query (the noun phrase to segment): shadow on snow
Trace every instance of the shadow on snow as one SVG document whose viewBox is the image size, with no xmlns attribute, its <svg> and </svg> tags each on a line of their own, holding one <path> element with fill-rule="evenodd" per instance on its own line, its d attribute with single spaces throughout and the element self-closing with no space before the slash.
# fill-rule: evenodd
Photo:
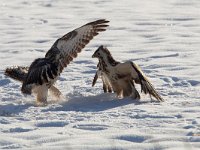
<svg viewBox="0 0 200 150">
<path fill-rule="evenodd" d="M 45 111 L 72 111 L 91 112 L 95 112 L 102 111 L 110 109 L 127 105 L 134 103 L 136 105 L 138 105 L 144 103 L 148 103 L 147 101 L 143 101 L 143 102 L 136 100 L 135 100 L 128 98 L 122 99 L 118 99 L 113 95 L 115 94 L 99 94 L 101 95 L 82 97 L 84 96 L 69 96 L 69 100 L 65 102 L 62 102 L 60 106 L 52 108 L 50 108 L 47 110 L 42 110 Z"/>
<path fill-rule="evenodd" d="M 95 112 L 102 111 L 115 108 L 120 107 L 131 104 L 140 105 L 140 104 L 149 103 L 148 101 L 141 101 L 130 99 L 131 98 L 118 99 L 113 95 L 115 94 L 102 94 L 94 96 L 89 96 L 85 97 L 80 95 L 81 96 L 68 95 L 69 97 L 67 101 L 60 102 L 50 101 L 50 102 L 47 106 L 43 107 L 39 107 L 34 104 L 29 102 L 25 103 L 16 103 L 10 104 L 0 105 L 0 116 L 4 116 L 11 117 L 18 114 L 22 113 L 27 109 L 30 107 L 38 107 L 37 109 L 42 111 L 40 112 L 55 111 L 70 111 L 89 112 Z"/>
</svg>

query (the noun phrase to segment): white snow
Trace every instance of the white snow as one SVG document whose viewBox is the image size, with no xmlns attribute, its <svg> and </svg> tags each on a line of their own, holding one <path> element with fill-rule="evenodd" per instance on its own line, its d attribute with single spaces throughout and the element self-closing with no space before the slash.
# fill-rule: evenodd
<svg viewBox="0 0 200 150">
<path fill-rule="evenodd" d="M 0 7 L 0 35 L 1 39 L 0 48 L 0 149 L 66 149 L 109 150 L 118 149 L 156 150 L 164 149 L 171 150 L 195 150 L 200 149 L 200 53 L 200 0 L 145 0 L 141 1 L 135 0 L 126 0 L 122 1 L 116 0 L 34 0 L 30 1 L 26 0 L 1 0 Z M 56 84 L 66 98 L 59 103 L 49 97 L 49 104 L 45 107 L 36 107 L 34 96 L 23 96 L 20 91 L 21 84 L 4 76 L 4 68 L 15 65 L 29 65 L 36 58 L 44 56 L 55 40 L 70 31 L 90 21 L 104 18 L 110 21 L 110 26 L 107 31 L 102 33 L 93 40 L 74 61 L 64 71 Z M 102 85 L 99 81 L 93 89 L 91 85 L 96 69 L 97 60 L 90 58 L 94 51 L 102 44 L 108 47 L 114 57 L 119 61 L 131 60 L 138 64 L 149 77 L 156 88 L 166 101 L 162 103 L 152 103 L 148 96 L 142 95 L 140 102 L 129 99 L 116 99 L 114 94 L 103 94 Z"/>
</svg>

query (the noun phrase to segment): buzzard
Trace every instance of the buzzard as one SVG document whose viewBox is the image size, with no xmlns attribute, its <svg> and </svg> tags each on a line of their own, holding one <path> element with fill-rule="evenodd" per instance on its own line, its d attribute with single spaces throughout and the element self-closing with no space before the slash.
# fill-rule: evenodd
<svg viewBox="0 0 200 150">
<path fill-rule="evenodd" d="M 5 72 L 6 75 L 11 77 L 22 82 L 21 92 L 25 94 L 30 94 L 35 93 L 37 96 L 37 104 L 47 104 L 47 95 L 49 90 L 53 92 L 55 95 L 60 96 L 61 94 L 59 90 L 54 86 L 54 84 L 58 78 L 65 67 L 75 58 L 76 58 L 78 53 L 80 53 L 83 48 L 92 40 L 94 36 L 98 35 L 100 31 L 101 32 L 105 31 L 109 21 L 101 19 L 96 21 L 88 23 L 68 33 L 62 37 L 56 40 L 52 46 L 47 52 L 44 58 L 35 59 L 29 67 L 25 67 L 19 66 L 20 67 L 7 68 Z"/>
<path fill-rule="evenodd" d="M 92 86 L 94 86 L 99 76 L 102 79 L 104 92 L 114 92 L 116 93 L 118 98 L 128 97 L 132 97 L 134 99 L 140 99 L 140 95 L 136 88 L 135 87 L 135 83 L 141 85 L 141 92 L 143 92 L 150 95 L 150 97 L 153 96 L 158 101 L 164 101 L 162 97 L 160 96 L 151 83 L 144 73 L 142 71 L 139 66 L 134 63 L 130 61 L 125 62 L 121 63 L 115 60 L 112 56 L 110 52 L 106 47 L 102 46 L 100 46 L 94 53 L 92 56 L 94 58 L 98 58 L 99 61 L 97 67 L 98 69 L 93 80 Z"/>
</svg>

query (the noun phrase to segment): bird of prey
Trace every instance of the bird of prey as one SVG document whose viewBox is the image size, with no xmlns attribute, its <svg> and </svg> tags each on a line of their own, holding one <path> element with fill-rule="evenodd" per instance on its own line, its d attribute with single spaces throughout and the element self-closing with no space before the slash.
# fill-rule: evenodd
<svg viewBox="0 0 200 150">
<path fill-rule="evenodd" d="M 130 61 L 125 62 L 121 63 L 115 60 L 108 49 L 102 45 L 96 50 L 92 56 L 94 58 L 98 58 L 99 61 L 97 67 L 97 71 L 93 80 L 92 86 L 94 86 L 98 78 L 101 78 L 103 83 L 103 88 L 104 92 L 114 92 L 116 93 L 118 98 L 130 97 L 134 99 L 140 99 L 140 95 L 135 86 L 135 83 L 141 85 L 141 92 L 143 92 L 150 95 L 150 97 L 153 96 L 158 101 L 164 101 L 162 97 L 160 96 L 144 73 L 142 71 L 139 66 L 134 63 Z"/>
<path fill-rule="evenodd" d="M 34 60 L 29 67 L 24 67 L 18 66 L 20 67 L 7 68 L 5 72 L 6 75 L 11 77 L 22 82 L 21 92 L 25 94 L 30 94 L 35 93 L 37 96 L 37 104 L 47 104 L 47 98 L 48 90 L 52 91 L 54 94 L 59 96 L 61 94 L 59 90 L 54 86 L 54 84 L 58 78 L 65 67 L 75 58 L 76 58 L 78 53 L 80 53 L 83 48 L 92 40 L 94 36 L 98 35 L 100 31 L 101 32 L 105 31 L 109 21 L 101 19 L 96 21 L 88 23 L 68 33 L 62 37 L 56 40 L 52 46 L 47 52 L 44 58 L 39 58 Z"/>
</svg>

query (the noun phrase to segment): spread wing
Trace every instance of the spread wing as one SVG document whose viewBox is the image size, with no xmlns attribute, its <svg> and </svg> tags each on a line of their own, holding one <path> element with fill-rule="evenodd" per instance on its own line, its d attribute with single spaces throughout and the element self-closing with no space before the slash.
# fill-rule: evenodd
<svg viewBox="0 0 200 150">
<path fill-rule="evenodd" d="M 99 32 L 105 31 L 107 26 L 108 26 L 106 23 L 110 22 L 104 19 L 102 19 L 92 22 L 88 23 L 68 33 L 62 37 L 57 40 L 53 45 L 49 51 L 47 52 L 45 57 L 50 59 L 50 60 L 55 62 L 59 62 L 60 68 L 60 73 L 63 69 L 63 68 L 67 66 L 73 59 L 74 58 L 76 58 L 78 53 L 80 53 L 83 48 L 93 39 L 93 37 L 99 34 Z"/>
</svg>

